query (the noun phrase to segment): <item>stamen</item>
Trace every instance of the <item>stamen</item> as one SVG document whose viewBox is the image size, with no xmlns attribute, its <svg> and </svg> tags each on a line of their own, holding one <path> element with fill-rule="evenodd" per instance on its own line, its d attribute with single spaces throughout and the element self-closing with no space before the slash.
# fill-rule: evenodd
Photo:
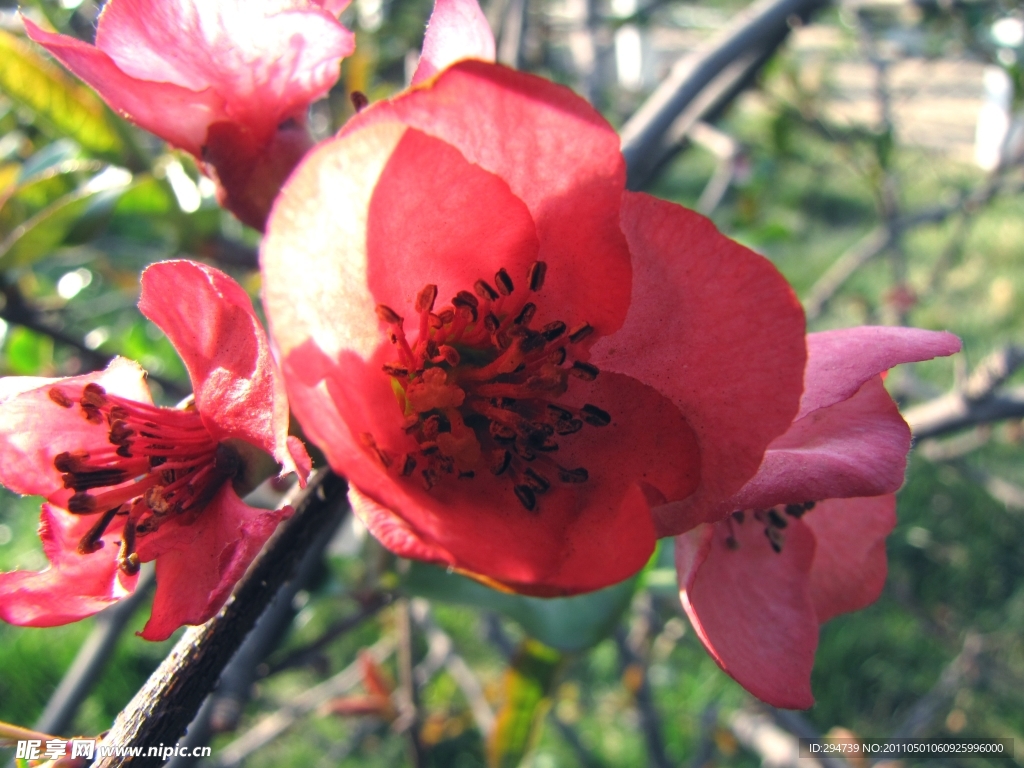
<svg viewBox="0 0 1024 768">
<path fill-rule="evenodd" d="M 480 279 L 474 283 L 474 290 L 481 299 L 493 302 L 498 300 L 500 294 L 484 280 Z"/>
<path fill-rule="evenodd" d="M 589 473 L 585 468 L 581 467 L 573 469 L 567 469 L 559 466 L 559 478 L 562 482 L 576 484 L 586 482 L 589 478 Z"/>
<path fill-rule="evenodd" d="M 438 290 L 437 286 L 433 284 L 428 284 L 422 289 L 417 296 L 415 307 L 417 313 L 430 312 L 433 310 L 434 304 L 437 296 Z"/>
<path fill-rule="evenodd" d="M 117 560 L 120 570 L 128 575 L 132 575 L 137 574 L 140 568 L 139 557 L 135 550 L 136 527 L 136 523 L 130 515 L 125 525 L 122 535 L 122 539 Z"/>
<path fill-rule="evenodd" d="M 778 529 L 783 529 L 787 527 L 788 523 L 775 509 L 768 510 L 768 518 L 770 525 Z"/>
<path fill-rule="evenodd" d="M 541 335 L 548 341 L 553 341 L 562 335 L 566 331 L 567 327 L 565 323 L 561 321 L 554 321 L 544 326 L 541 331 Z"/>
<path fill-rule="evenodd" d="M 381 321 L 392 325 L 397 325 L 403 323 L 403 318 L 398 315 L 395 311 L 386 305 L 382 304 L 378 304 L 375 308 L 376 314 Z"/>
<path fill-rule="evenodd" d="M 545 477 L 541 475 L 533 469 L 528 467 L 524 470 L 523 474 L 528 480 L 526 484 L 536 493 L 543 493 L 550 489 L 550 483 Z"/>
<path fill-rule="evenodd" d="M 529 288 L 533 293 L 538 291 L 543 287 L 547 269 L 546 263 L 542 261 L 536 261 L 530 267 L 528 273 L 528 280 Z"/>
<path fill-rule="evenodd" d="M 58 387 L 53 387 L 48 391 L 48 395 L 51 400 L 58 405 L 64 408 L 71 408 L 74 404 L 72 399 L 61 389 Z"/>
<path fill-rule="evenodd" d="M 569 371 L 573 375 L 585 381 L 591 381 L 595 380 L 600 370 L 593 365 L 579 361 L 575 361 Z"/>
<path fill-rule="evenodd" d="M 498 291 L 504 296 L 509 296 L 514 290 L 514 285 L 506 270 L 502 268 L 495 274 L 495 281 Z"/>
<path fill-rule="evenodd" d="M 605 411 L 591 404 L 585 404 L 581 410 L 582 417 L 585 422 L 594 426 L 607 426 L 611 421 L 611 416 Z"/>
<path fill-rule="evenodd" d="M 79 554 L 86 555 L 91 554 L 103 548 L 104 544 L 101 539 L 110 523 L 117 514 L 119 507 L 114 507 L 103 514 L 94 524 L 80 541 L 77 548 Z"/>
<path fill-rule="evenodd" d="M 529 486 L 522 484 L 516 484 L 513 489 L 515 494 L 524 508 L 528 511 L 535 511 L 537 504 L 535 492 Z"/>
<path fill-rule="evenodd" d="M 106 390 L 101 386 L 94 383 L 89 383 L 84 387 L 82 397 L 80 402 L 83 407 L 97 408 L 101 408 L 107 404 Z"/>
<path fill-rule="evenodd" d="M 592 334 L 594 330 L 592 326 L 587 322 L 583 322 L 572 329 L 569 334 L 569 338 L 572 343 L 578 343 Z"/>
<path fill-rule="evenodd" d="M 524 326 L 528 326 L 536 312 L 537 307 L 533 302 L 527 302 L 514 320 L 515 325 Z"/>
</svg>

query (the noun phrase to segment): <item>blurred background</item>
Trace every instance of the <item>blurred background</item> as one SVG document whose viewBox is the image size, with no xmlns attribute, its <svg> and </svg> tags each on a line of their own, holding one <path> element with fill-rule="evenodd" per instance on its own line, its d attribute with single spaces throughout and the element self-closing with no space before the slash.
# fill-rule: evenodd
<svg viewBox="0 0 1024 768">
<path fill-rule="evenodd" d="M 890 573 L 882 598 L 872 607 L 823 626 L 813 679 L 817 705 L 800 714 L 760 706 L 708 658 L 679 607 L 670 545 L 636 580 L 583 598 L 547 602 L 499 594 L 439 570 L 394 560 L 339 508 L 336 530 L 307 556 L 295 585 L 272 606 L 189 732 L 191 743 L 214 745 L 209 766 L 639 766 L 816 766 L 795 754 L 796 736 L 997 736 L 1024 742 L 1024 387 L 1015 371 L 1024 361 L 1024 113 L 1021 109 L 1024 15 L 1017 3 L 982 0 L 805 0 L 686 2 L 674 0 L 490 0 L 485 6 L 504 63 L 563 82 L 594 103 L 623 134 L 632 186 L 702 211 L 728 234 L 769 257 L 795 286 L 814 330 L 877 322 L 950 330 L 964 338 L 964 352 L 954 359 L 904 366 L 887 379 L 918 437 L 888 548 Z M 157 398 L 171 404 L 189 391 L 184 369 L 162 334 L 136 311 L 139 271 L 150 262 L 178 256 L 203 259 L 231 273 L 256 296 L 258 235 L 220 209 L 190 157 L 125 124 L 25 39 L 14 4 L 0 4 L 0 375 L 63 376 L 101 367 L 116 353 L 139 360 L 150 372 Z M 102 733 L 171 647 L 136 638 L 149 608 L 142 596 L 88 621 L 52 630 L 0 626 L 0 720 L 63 735 Z M 353 90 L 375 101 L 401 90 L 414 68 L 431 0 L 355 0 L 342 19 L 357 32 L 357 47 L 330 96 L 312 107 L 312 129 L 325 138 L 350 116 Z M 36 534 L 39 501 L 0 493 L 0 569 L 39 569 L 46 564 Z M 70 34 L 90 40 L 99 6 L 92 0 L 34 0 L 23 12 Z M 420 755 L 410 754 L 410 732 L 419 735 Z"/>
</svg>

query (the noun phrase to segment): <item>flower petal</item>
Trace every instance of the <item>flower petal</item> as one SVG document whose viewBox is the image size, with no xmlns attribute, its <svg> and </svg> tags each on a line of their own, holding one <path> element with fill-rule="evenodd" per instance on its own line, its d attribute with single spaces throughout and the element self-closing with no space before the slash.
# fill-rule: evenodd
<svg viewBox="0 0 1024 768">
<path fill-rule="evenodd" d="M 679 408 L 697 436 L 701 454 L 701 485 L 691 497 L 655 509 L 659 535 L 675 534 L 733 511 L 722 506 L 757 470 L 769 442 L 787 429 L 796 411 L 802 387 L 805 352 L 803 311 L 785 280 L 766 259 L 721 235 L 709 220 L 682 207 L 640 194 L 626 193 L 622 207 L 622 222 L 633 256 L 632 301 L 625 325 L 615 335 L 599 340 L 592 349 L 592 362 L 603 370 L 617 371 L 637 378 L 661 391 Z"/>
<path fill-rule="evenodd" d="M 66 408 L 59 405 L 51 398 L 50 392 L 55 386 L 74 400 L 80 397 L 85 384 L 96 383 L 111 393 L 131 400 L 152 403 L 145 379 L 145 372 L 134 362 L 116 357 L 103 371 L 62 379 L 51 379 L 10 377 L 0 380 L 0 393 L 6 396 L 0 402 L 0 483 L 18 493 L 42 495 L 53 501 L 63 501 L 72 492 L 64 490 L 62 475 L 54 466 L 54 457 L 63 452 L 108 450 L 110 446 L 107 424 L 96 424 L 87 420 L 77 402 Z"/>
<path fill-rule="evenodd" d="M 413 85 L 427 79 L 448 66 L 463 59 L 478 59 L 493 62 L 495 58 L 495 43 L 494 36 L 477 0 L 435 0 L 435 4 L 428 24 L 418 65 L 412 80 Z"/>
<path fill-rule="evenodd" d="M 339 61 L 354 50 L 354 36 L 324 8 L 295 0 L 110 0 L 105 6 L 98 25 L 96 45 L 130 77 L 156 83 L 169 83 L 198 92 L 211 87 L 224 101 L 226 115 L 266 139 L 287 116 L 304 122 L 304 112 L 309 103 L 324 94 L 339 76 Z"/>
<path fill-rule="evenodd" d="M 888 494 L 871 498 L 834 499 L 820 503 L 802 519 L 814 534 L 817 544 L 810 574 L 810 592 L 819 623 L 823 623 L 837 615 L 861 609 L 873 603 L 881 593 L 887 575 L 887 564 L 885 540 L 896 524 L 895 494 Z"/>
<path fill-rule="evenodd" d="M 540 245 L 539 259 L 565 267 L 548 271 L 544 289 L 565 304 L 561 319 L 572 325 L 586 320 L 601 334 L 611 333 L 620 326 L 629 302 L 630 270 L 629 253 L 617 220 L 626 175 L 616 132 L 591 106 L 568 89 L 539 78 L 485 62 L 471 60 L 459 62 L 430 81 L 362 111 L 345 125 L 340 135 L 359 134 L 368 125 L 396 120 L 456 147 L 467 160 L 500 177 L 526 206 L 535 221 Z"/>
<path fill-rule="evenodd" d="M 879 377 L 875 376 L 850 398 L 812 412 L 794 423 L 787 433 L 772 442 L 756 475 L 728 504 L 734 509 L 765 509 L 777 505 L 826 499 L 876 495 L 896 491 L 902 484 L 911 439 L 910 431 Z"/>
<path fill-rule="evenodd" d="M 754 695 L 775 707 L 803 709 L 814 705 L 809 681 L 818 637 L 818 622 L 807 584 L 815 550 L 815 540 L 809 529 L 796 519 L 789 523 L 781 553 L 774 552 L 763 532 L 763 526 L 748 516 L 744 523 L 705 525 L 676 538 L 676 563 L 683 606 L 703 644 L 721 668 Z M 726 542 L 731 534 L 739 546 L 731 549 Z"/>
<path fill-rule="evenodd" d="M 808 356 L 805 387 L 797 419 L 816 409 L 825 407 L 850 397 L 869 379 L 899 364 L 920 361 L 953 354 L 961 349 L 961 340 L 949 333 L 901 327 L 864 326 L 853 328 L 807 334 Z"/>
<path fill-rule="evenodd" d="M 102 538 L 103 547 L 92 554 L 82 555 L 77 552 L 77 545 L 97 520 L 95 515 L 74 515 L 49 504 L 43 504 L 39 532 L 45 554 L 52 565 L 40 572 L 17 571 L 0 574 L 0 619 L 19 626 L 48 627 L 73 622 L 94 614 L 134 591 L 138 576 L 127 576 L 117 567 L 117 555 L 124 518 L 115 518 Z"/>
<path fill-rule="evenodd" d="M 287 444 L 289 411 L 284 386 L 270 352 L 267 338 L 248 296 L 236 282 L 220 271 L 191 261 L 164 261 L 148 267 L 142 275 L 142 289 L 139 305 L 140 311 L 164 331 L 183 359 L 192 380 L 196 407 L 214 440 L 241 439 L 270 453 L 288 471 L 297 471 Z"/>
<path fill-rule="evenodd" d="M 27 19 L 23 19 L 28 36 L 44 47 L 66 67 L 95 90 L 112 109 L 141 127 L 188 151 L 198 157 L 206 136 L 207 127 L 213 122 L 227 118 L 223 98 L 205 85 L 195 90 L 169 82 L 155 82 L 134 77 L 122 70 L 109 55 L 98 48 L 67 36 L 44 31 Z"/>
<path fill-rule="evenodd" d="M 291 514 L 291 507 L 270 511 L 250 507 L 239 499 L 230 484 L 226 484 L 194 521 L 184 522 L 179 518 L 171 519 L 153 533 L 138 540 L 138 552 L 141 562 L 156 560 L 157 585 L 151 616 L 140 635 L 147 640 L 164 640 L 184 624 L 200 624 L 211 618 L 225 603 L 233 588 L 280 522 Z"/>
</svg>

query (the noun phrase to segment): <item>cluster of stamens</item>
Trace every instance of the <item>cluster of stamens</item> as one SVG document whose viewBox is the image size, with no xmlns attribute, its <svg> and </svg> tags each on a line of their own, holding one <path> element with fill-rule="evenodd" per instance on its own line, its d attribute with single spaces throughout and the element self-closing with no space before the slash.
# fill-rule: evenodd
<svg viewBox="0 0 1024 768">
<path fill-rule="evenodd" d="M 79 553 L 90 554 L 105 546 L 102 537 L 115 517 L 126 517 L 118 558 L 119 568 L 129 575 L 140 569 L 135 540 L 158 529 L 165 521 L 184 514 L 190 523 L 228 479 L 234 478 L 241 466 L 236 451 L 213 440 L 195 409 L 168 409 L 128 400 L 107 393 L 102 386 L 90 382 L 76 398 L 69 388 L 54 386 L 48 392 L 50 400 L 61 408 L 80 408 L 82 417 L 99 429 L 107 429 L 107 444 L 101 450 L 65 452 L 56 455 L 53 466 L 61 473 L 65 489 L 74 490 L 66 505 L 71 514 L 100 516 L 78 545 Z"/>
<path fill-rule="evenodd" d="M 750 510 L 750 513 L 754 520 L 764 526 L 764 532 L 774 552 L 781 553 L 785 540 L 785 530 L 788 526 L 787 517 L 799 519 L 807 512 L 815 508 L 816 502 L 810 501 L 799 504 L 786 504 L 767 509 Z M 740 510 L 732 513 L 726 521 L 729 531 L 726 541 L 726 546 L 731 549 L 738 549 L 740 545 L 734 534 L 733 524 L 745 524 L 747 512 Z"/>
<path fill-rule="evenodd" d="M 530 299 L 543 287 L 547 264 L 537 261 L 531 265 L 526 276 L 527 291 L 518 291 L 505 268 L 495 274 L 493 284 L 481 279 L 452 298 L 451 305 L 435 312 L 438 287 L 428 283 L 417 295 L 418 334 L 414 343 L 406 335 L 403 318 L 389 306 L 377 305 L 377 315 L 388 327 L 388 337 L 397 350 L 398 360 L 384 366 L 406 416 L 405 431 L 417 441 L 419 450 L 396 457 L 378 445 L 372 434 L 363 434 L 363 441 L 385 466 L 405 477 L 417 476 L 428 491 L 445 476 L 469 479 L 482 469 L 510 478 L 516 498 L 529 512 L 538 509 L 538 497 L 551 489 L 553 480 L 570 484 L 587 482 L 589 475 L 585 467 L 565 467 L 554 459 L 559 447 L 558 438 L 576 433 L 586 425 L 605 426 L 611 422 L 610 414 L 590 403 L 578 408 L 557 402 L 567 392 L 569 376 L 592 382 L 600 371 L 584 360 L 569 361 L 570 349 L 595 331 L 586 321 L 570 329 L 564 321 L 552 321 L 539 328 L 532 327 L 538 304 Z"/>
</svg>

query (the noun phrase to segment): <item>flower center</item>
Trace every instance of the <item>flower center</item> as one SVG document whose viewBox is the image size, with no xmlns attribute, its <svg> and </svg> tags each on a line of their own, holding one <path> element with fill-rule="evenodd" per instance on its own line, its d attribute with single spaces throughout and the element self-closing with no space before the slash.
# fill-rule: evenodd
<svg viewBox="0 0 1024 768">
<path fill-rule="evenodd" d="M 156 531 L 164 521 L 176 516 L 191 515 L 186 521 L 191 523 L 226 481 L 234 477 L 241 467 L 241 459 L 233 449 L 213 440 L 195 409 L 169 409 L 128 400 L 107 393 L 102 386 L 90 382 L 77 397 L 67 387 L 53 386 L 48 395 L 58 407 L 71 408 L 78 404 L 85 419 L 96 426 L 107 425 L 109 444 L 100 450 L 64 452 L 54 458 L 54 467 L 63 474 L 64 487 L 75 491 L 66 504 L 72 514 L 100 514 L 96 523 L 79 543 L 78 551 L 86 555 L 103 547 L 102 536 L 115 517 L 127 515 L 118 560 L 119 568 L 130 575 L 138 571 L 139 562 L 135 547 L 136 538 Z"/>
<path fill-rule="evenodd" d="M 412 344 L 404 331 L 404 318 L 387 305 L 377 305 L 378 318 L 388 326 L 388 337 L 398 353 L 398 360 L 383 366 L 406 418 L 404 430 L 418 442 L 418 449 L 397 459 L 378 446 L 372 435 L 363 434 L 363 441 L 385 466 L 408 478 L 417 473 L 428 491 L 446 475 L 470 480 L 481 470 L 509 478 L 514 494 L 527 511 L 538 509 L 538 498 L 550 489 L 553 481 L 582 484 L 590 477 L 585 467 L 567 467 L 556 461 L 560 438 L 580 431 L 586 425 L 607 426 L 612 416 L 591 403 L 578 408 L 557 401 L 567 392 L 570 376 L 592 382 L 599 369 L 581 360 L 569 361 L 572 348 L 595 331 L 585 322 L 570 329 L 563 321 L 553 321 L 540 328 L 531 327 L 538 308 L 532 296 L 542 290 L 547 265 L 540 261 L 532 263 L 525 278 L 527 290 L 518 290 L 505 268 L 496 272 L 493 285 L 482 279 L 475 282 L 473 291 L 461 290 L 446 308 L 434 312 L 438 286 L 427 284 L 417 296 L 418 333 Z"/>
<path fill-rule="evenodd" d="M 785 542 L 785 530 L 788 526 L 787 516 L 798 519 L 815 507 L 816 502 L 809 501 L 801 504 L 791 504 L 781 505 L 768 509 L 753 510 L 745 511 L 741 510 L 733 512 L 725 521 L 729 532 L 725 542 L 727 547 L 734 550 L 739 548 L 740 544 L 734 533 L 734 524 L 743 525 L 746 521 L 748 512 L 755 522 L 764 526 L 764 532 L 774 552 L 781 553 Z"/>
</svg>

